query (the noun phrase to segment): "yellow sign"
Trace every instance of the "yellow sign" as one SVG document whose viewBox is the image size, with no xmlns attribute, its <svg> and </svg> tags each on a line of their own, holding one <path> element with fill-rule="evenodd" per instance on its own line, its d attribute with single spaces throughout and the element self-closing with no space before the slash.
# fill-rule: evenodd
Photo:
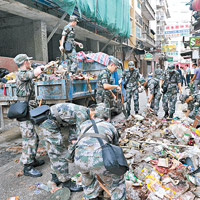
<svg viewBox="0 0 200 200">
<path fill-rule="evenodd" d="M 162 51 L 167 52 L 176 51 L 176 44 L 170 44 L 168 45 L 163 45 L 162 47 Z"/>
</svg>

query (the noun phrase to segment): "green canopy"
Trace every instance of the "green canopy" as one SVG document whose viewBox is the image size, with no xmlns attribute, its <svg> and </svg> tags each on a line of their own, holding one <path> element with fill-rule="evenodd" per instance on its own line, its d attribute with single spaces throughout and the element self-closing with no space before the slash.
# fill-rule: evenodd
<svg viewBox="0 0 200 200">
<path fill-rule="evenodd" d="M 108 30 L 114 34 L 118 34 L 127 38 L 130 36 L 130 11 L 129 0 L 52 0 L 71 16 L 73 12 L 76 4 L 78 8 L 80 15 L 84 15 L 88 18 L 95 20 L 96 18 L 97 23 L 102 26 L 107 27 Z"/>
</svg>

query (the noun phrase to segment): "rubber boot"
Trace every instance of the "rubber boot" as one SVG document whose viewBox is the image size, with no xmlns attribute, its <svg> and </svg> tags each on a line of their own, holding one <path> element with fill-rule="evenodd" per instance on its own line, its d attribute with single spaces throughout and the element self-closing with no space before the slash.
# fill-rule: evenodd
<svg viewBox="0 0 200 200">
<path fill-rule="evenodd" d="M 41 177 L 42 175 L 42 173 L 36 169 L 31 165 L 29 164 L 25 164 L 24 167 L 24 171 L 23 169 L 24 173 L 25 176 L 37 177 Z"/>
<path fill-rule="evenodd" d="M 51 173 L 52 177 L 51 181 L 53 182 L 58 186 L 62 183 L 61 180 L 60 182 L 56 174 Z"/>
<path fill-rule="evenodd" d="M 62 187 L 65 187 L 70 188 L 68 189 L 72 192 L 78 192 L 83 191 L 83 187 L 78 185 L 70 180 L 67 181 L 62 183 Z"/>
<path fill-rule="evenodd" d="M 165 118 L 167 118 L 169 116 L 168 111 L 166 111 L 164 117 Z"/>
<path fill-rule="evenodd" d="M 174 114 L 170 113 L 169 118 L 172 119 L 173 119 L 173 115 Z"/>
<path fill-rule="evenodd" d="M 31 166 L 36 167 L 40 166 L 46 163 L 45 162 L 44 160 L 38 160 L 34 159 L 34 162 L 30 164 Z"/>
</svg>

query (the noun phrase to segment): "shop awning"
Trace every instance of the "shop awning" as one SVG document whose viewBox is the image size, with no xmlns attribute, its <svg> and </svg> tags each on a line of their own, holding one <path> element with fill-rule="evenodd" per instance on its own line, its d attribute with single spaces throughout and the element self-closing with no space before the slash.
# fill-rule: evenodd
<svg viewBox="0 0 200 200">
<path fill-rule="evenodd" d="M 185 57 L 183 56 L 192 56 L 192 51 L 186 51 L 188 52 L 183 52 L 182 51 L 181 56 Z"/>
<path fill-rule="evenodd" d="M 135 48 L 134 51 L 135 54 L 137 55 L 141 55 L 145 54 L 145 51 L 144 50 Z"/>
</svg>

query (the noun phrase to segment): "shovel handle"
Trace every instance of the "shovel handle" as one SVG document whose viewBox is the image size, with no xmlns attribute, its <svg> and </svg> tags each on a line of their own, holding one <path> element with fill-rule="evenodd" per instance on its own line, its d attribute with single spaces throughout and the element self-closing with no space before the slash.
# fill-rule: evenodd
<svg viewBox="0 0 200 200">
<path fill-rule="evenodd" d="M 124 102 L 123 97 L 121 84 L 120 83 L 121 94 L 121 98 L 123 106 L 124 104 Z"/>
</svg>

